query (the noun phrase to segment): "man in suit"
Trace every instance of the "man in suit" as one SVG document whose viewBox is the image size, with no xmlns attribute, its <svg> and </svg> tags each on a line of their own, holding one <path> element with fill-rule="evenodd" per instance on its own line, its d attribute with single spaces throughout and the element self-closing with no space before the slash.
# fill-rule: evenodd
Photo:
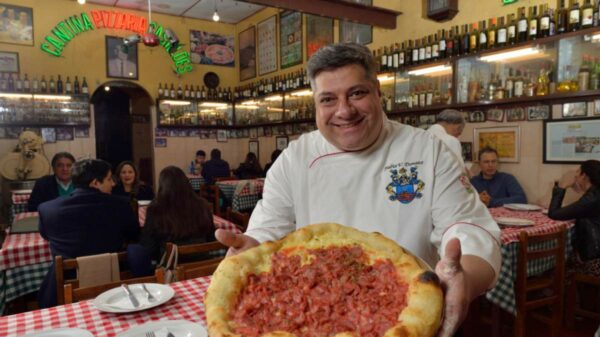
<svg viewBox="0 0 600 337">
<path fill-rule="evenodd" d="M 110 195 L 114 184 L 110 164 L 104 161 L 95 159 L 77 162 L 74 166 L 72 178 L 75 189 L 73 193 L 69 196 L 42 203 L 39 207 L 39 227 L 41 236 L 49 242 L 53 258 L 59 254 L 65 258 L 74 258 L 82 256 L 123 251 L 125 242 L 138 239 L 140 231 L 139 223 L 130 206 L 128 198 Z M 38 297 L 41 309 L 57 305 L 54 265 L 52 265 L 42 284 Z"/>
<path fill-rule="evenodd" d="M 230 168 L 229 163 L 221 159 L 221 152 L 217 149 L 213 149 L 210 154 L 210 160 L 205 162 L 202 168 L 202 175 L 205 180 L 207 184 L 213 184 L 215 178 L 224 177 L 230 177 Z"/>
<path fill-rule="evenodd" d="M 52 159 L 51 164 L 54 174 L 45 176 L 37 180 L 32 191 L 28 204 L 28 211 L 37 211 L 40 204 L 46 201 L 52 200 L 61 196 L 68 196 L 73 190 L 73 185 L 71 181 L 71 169 L 75 159 L 73 155 L 67 152 L 58 152 Z"/>
</svg>

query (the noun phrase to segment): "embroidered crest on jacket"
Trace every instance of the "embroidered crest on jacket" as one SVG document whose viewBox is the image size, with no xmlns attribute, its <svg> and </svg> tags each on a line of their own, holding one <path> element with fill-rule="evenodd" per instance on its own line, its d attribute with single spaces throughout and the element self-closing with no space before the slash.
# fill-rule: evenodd
<svg viewBox="0 0 600 337">
<path fill-rule="evenodd" d="M 418 178 L 418 174 L 417 167 L 410 167 L 410 172 L 407 172 L 406 168 L 403 167 L 398 170 L 394 169 L 390 170 L 392 182 L 386 186 L 386 190 L 389 195 L 390 193 L 389 200 L 393 201 L 397 200 L 403 204 L 407 204 L 411 202 L 416 198 L 421 198 L 425 183 Z"/>
</svg>

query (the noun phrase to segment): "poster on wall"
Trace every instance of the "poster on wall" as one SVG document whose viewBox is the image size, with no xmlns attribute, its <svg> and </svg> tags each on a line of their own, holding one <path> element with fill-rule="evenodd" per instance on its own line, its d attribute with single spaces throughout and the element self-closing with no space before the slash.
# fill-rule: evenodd
<svg viewBox="0 0 600 337">
<path fill-rule="evenodd" d="M 256 77 L 256 52 L 255 29 L 255 25 L 242 32 L 238 35 L 239 46 L 240 78 L 240 81 L 242 81 Z"/>
<path fill-rule="evenodd" d="M 585 119 L 549 120 L 544 121 L 544 151 L 543 163 L 579 163 L 591 159 L 600 160 L 600 118 L 587 118 Z"/>
<path fill-rule="evenodd" d="M 18 53 L 14 52 L 0 52 L 0 72 L 5 73 L 19 73 L 19 58 Z"/>
<path fill-rule="evenodd" d="M 282 69 L 287 68 L 302 63 L 302 20 L 301 13 L 297 12 L 286 11 L 280 14 L 280 39 L 281 59 L 280 63 Z"/>
<path fill-rule="evenodd" d="M 317 50 L 326 45 L 334 43 L 333 19 L 314 15 L 306 14 L 307 38 L 307 59 L 311 57 Z"/>
<path fill-rule="evenodd" d="M 0 3 L 0 43 L 6 43 L 33 46 L 34 42 L 33 37 L 33 12 L 32 8 L 12 5 Z"/>
<path fill-rule="evenodd" d="M 137 44 L 131 44 L 125 45 L 122 37 L 106 36 L 105 46 L 106 50 L 106 63 L 107 77 L 131 79 L 138 80 L 138 53 Z"/>
<path fill-rule="evenodd" d="M 339 42 L 352 42 L 365 45 L 372 42 L 372 26 L 370 25 L 360 24 L 342 20 L 340 20 L 339 25 Z M 368 6 L 372 6 L 372 0 L 354 0 L 348 2 L 353 2 Z"/>
<path fill-rule="evenodd" d="M 276 17 L 275 15 L 261 22 L 257 25 L 258 43 L 258 74 L 263 75 L 277 70 L 277 56 L 276 33 Z"/>
<path fill-rule="evenodd" d="M 508 126 L 504 127 L 500 127 L 478 128 L 474 129 L 474 152 L 478 153 L 481 148 L 490 147 L 497 150 L 500 163 L 501 162 L 519 162 L 520 152 L 520 130 L 519 126 Z"/>
<path fill-rule="evenodd" d="M 190 47 L 191 59 L 193 63 L 200 64 L 214 65 L 231 67 L 235 67 L 234 56 L 234 37 L 232 36 L 202 31 L 190 30 Z"/>
</svg>

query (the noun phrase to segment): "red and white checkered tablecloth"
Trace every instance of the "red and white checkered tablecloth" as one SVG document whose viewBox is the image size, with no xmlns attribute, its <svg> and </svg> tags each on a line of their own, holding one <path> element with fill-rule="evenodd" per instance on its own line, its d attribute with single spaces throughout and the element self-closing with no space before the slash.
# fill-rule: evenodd
<svg viewBox="0 0 600 337">
<path fill-rule="evenodd" d="M 241 196 L 245 196 L 255 194 L 262 194 L 264 185 L 264 179 L 260 178 L 259 179 L 239 180 L 230 180 L 220 181 L 216 183 L 223 192 L 228 193 L 230 189 L 232 195 L 239 184 L 245 184 L 241 190 L 237 195 Z"/>
<path fill-rule="evenodd" d="M 564 224 L 568 229 L 574 225 L 574 220 L 562 221 L 554 220 L 550 219 L 547 215 L 539 211 L 516 211 L 507 209 L 503 207 L 496 208 L 490 208 L 489 211 L 493 217 L 506 217 L 527 219 L 535 222 L 534 225 L 526 227 L 504 227 L 501 231 L 501 238 L 502 244 L 506 244 L 519 241 L 519 234 L 521 231 L 525 231 L 529 234 L 545 234 L 557 231 L 559 226 Z"/>
<path fill-rule="evenodd" d="M 0 252 L 0 271 L 12 268 L 44 262 L 51 261 L 51 254 L 48 242 L 41 237 L 38 233 L 23 233 L 19 234 L 8 234 Z M 213 214 L 214 227 L 232 231 L 236 233 L 242 233 L 234 223 L 214 215 Z M 37 216 L 38 212 L 27 212 L 25 213 L 20 213 L 15 216 L 16 220 L 28 217 Z M 140 226 L 143 226 L 147 207 L 139 207 Z"/>
<path fill-rule="evenodd" d="M 12 193 L 11 199 L 13 204 L 23 204 L 28 203 L 28 201 L 31 195 L 30 193 L 22 194 L 20 194 Z"/>
<path fill-rule="evenodd" d="M 126 331 L 135 326 L 152 321 L 167 320 L 186 320 L 206 326 L 205 309 L 203 303 L 205 294 L 210 281 L 208 276 L 169 284 L 175 291 L 174 297 L 168 302 L 158 307 L 136 313 L 122 314 L 116 314 L 104 313 L 98 310 L 93 306 L 92 301 L 86 301 L 4 317 L 0 317 L 0 336 L 18 337 L 29 333 L 45 331 L 58 328 L 79 328 L 87 330 L 96 337 L 111 337 Z"/>
</svg>

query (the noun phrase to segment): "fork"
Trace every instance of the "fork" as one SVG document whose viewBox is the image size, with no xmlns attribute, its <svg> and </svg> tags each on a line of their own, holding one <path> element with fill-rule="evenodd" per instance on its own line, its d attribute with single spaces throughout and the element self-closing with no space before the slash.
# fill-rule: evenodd
<svg viewBox="0 0 600 337">
<path fill-rule="evenodd" d="M 145 292 L 147 296 L 148 301 L 151 302 L 155 302 L 156 300 L 156 298 L 149 292 L 144 283 L 142 283 L 142 287 Z M 149 337 L 155 337 L 153 336 L 146 336 Z"/>
<path fill-rule="evenodd" d="M 155 333 L 152 331 L 148 332 L 144 335 L 147 337 L 155 337 Z"/>
</svg>

